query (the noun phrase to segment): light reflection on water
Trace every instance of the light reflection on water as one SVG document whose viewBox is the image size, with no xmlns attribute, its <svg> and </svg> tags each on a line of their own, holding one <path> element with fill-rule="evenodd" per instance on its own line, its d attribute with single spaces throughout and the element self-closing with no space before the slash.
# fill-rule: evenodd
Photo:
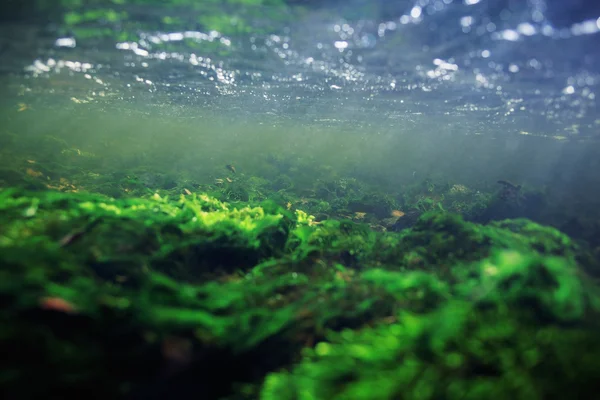
<svg viewBox="0 0 600 400">
<path fill-rule="evenodd" d="M 377 122 L 386 126 L 418 124 L 433 117 L 470 135 L 503 132 L 556 137 L 593 136 L 598 128 L 597 92 L 600 79 L 599 57 L 594 50 L 599 41 L 600 17 L 575 22 L 569 26 L 555 27 L 547 17 L 548 4 L 540 0 L 502 6 L 503 2 L 487 0 L 426 0 L 372 3 L 388 9 L 372 15 L 356 15 L 351 6 L 364 7 L 365 2 L 356 0 L 348 4 L 309 9 L 280 24 L 275 30 L 261 34 L 225 35 L 219 32 L 192 29 L 180 31 L 138 31 L 136 40 L 93 42 L 66 36 L 53 38 L 53 46 L 40 49 L 38 57 L 22 60 L 26 74 L 18 90 L 25 92 L 66 95 L 75 102 L 168 104 L 227 113 L 237 116 L 262 115 L 265 119 L 294 118 L 300 122 L 337 121 L 372 125 Z"/>
</svg>

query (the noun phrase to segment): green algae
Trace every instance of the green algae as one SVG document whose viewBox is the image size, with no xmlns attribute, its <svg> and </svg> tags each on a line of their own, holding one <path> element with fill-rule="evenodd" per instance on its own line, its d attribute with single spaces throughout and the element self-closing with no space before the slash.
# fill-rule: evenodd
<svg viewBox="0 0 600 400">
<path fill-rule="evenodd" d="M 539 213 L 533 222 L 518 204 L 509 204 L 512 220 L 490 212 L 505 204 L 497 191 L 427 180 L 387 191 L 331 168 L 272 156 L 252 169 L 238 166 L 234 174 L 226 164 L 179 171 L 170 157 L 142 141 L 136 154 L 127 153 L 127 147 L 84 146 L 52 135 L 28 141 L 10 134 L 10 146 L 1 148 L 0 191 L 0 352 L 0 385 L 9 398 L 84 396 L 88 398 L 178 398 L 188 396 L 219 399 L 359 399 L 558 398 L 589 395 L 600 370 L 600 351 L 596 338 L 599 305 L 597 250 L 545 224 Z M 178 157 L 189 157 L 182 149 L 194 146 L 184 141 Z"/>
<path fill-rule="evenodd" d="M 327 340 L 304 352 L 303 361 L 289 372 L 270 374 L 266 379 L 261 394 L 262 399 L 340 399 L 344 398 L 367 399 L 424 399 L 441 398 L 448 399 L 483 398 L 506 399 L 543 399 L 564 397 L 566 388 L 574 395 L 588 396 L 596 390 L 595 378 L 600 371 L 597 356 L 600 346 L 596 339 L 598 306 L 597 295 L 585 289 L 575 273 L 576 266 L 564 259 L 509 251 L 500 251 L 488 260 L 476 263 L 472 268 L 479 271 L 478 284 L 466 280 L 452 288 L 446 286 L 446 300 L 428 312 L 416 312 L 405 306 L 397 315 L 396 321 L 357 331 L 346 330 L 328 335 Z M 424 281 L 421 287 L 424 293 L 431 290 L 429 282 Z"/>
<path fill-rule="evenodd" d="M 59 396 L 87 393 L 93 386 L 96 397 L 122 397 L 137 393 L 158 378 L 171 392 L 185 381 L 211 398 L 231 396 L 243 381 L 250 385 L 236 396 L 267 399 L 328 398 L 558 398 L 568 393 L 589 394 L 600 350 L 595 339 L 600 304 L 597 288 L 585 279 L 581 270 L 584 250 L 556 230 L 525 220 L 503 221 L 484 226 L 463 221 L 459 216 L 440 212 L 424 213 L 413 228 L 397 233 L 374 232 L 365 224 L 332 220 L 316 224 L 313 217 L 299 209 L 293 213 L 275 204 L 233 206 L 203 194 L 116 199 L 89 193 L 28 192 L 21 189 L 0 190 L 0 264 L 0 296 L 3 306 L 2 351 L 1 383 L 8 393 L 33 396 L 43 393 Z M 171 361 L 163 346 L 173 336 L 189 345 L 183 375 L 166 378 L 162 369 Z M 43 307 L 46 298 L 61 299 L 74 307 L 70 310 Z"/>
</svg>

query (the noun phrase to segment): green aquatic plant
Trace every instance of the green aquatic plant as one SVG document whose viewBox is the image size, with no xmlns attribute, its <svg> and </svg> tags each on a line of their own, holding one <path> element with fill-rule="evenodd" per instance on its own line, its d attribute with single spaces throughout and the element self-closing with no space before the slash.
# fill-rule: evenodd
<svg viewBox="0 0 600 400">
<path fill-rule="evenodd" d="M 445 212 L 443 205 L 443 197 L 439 201 L 429 197 L 420 197 L 416 202 L 413 207 L 421 212 L 425 212 L 430 211 L 437 209 Z"/>
<path fill-rule="evenodd" d="M 270 168 L 262 175 L 240 159 L 236 172 L 223 167 L 232 161 L 229 153 L 213 166 L 198 163 L 198 147 L 184 140 L 181 151 L 170 154 L 143 134 L 128 141 L 90 145 L 75 138 L 14 136 L 10 148 L 0 148 L 0 300 L 3 306 L 0 312 L 0 386 L 9 398 L 88 396 L 103 398 L 179 397 L 184 389 L 212 399 L 297 398 L 560 398 L 573 393 L 583 398 L 600 366 L 600 350 L 596 342 L 600 290 L 589 275 L 598 270 L 597 257 L 587 247 L 557 230 L 522 218 L 480 224 L 466 221 L 486 207 L 493 193 L 440 184 L 431 194 L 421 185 L 384 190 L 354 177 L 342 177 L 297 158 L 280 182 Z M 394 220 L 401 228 L 380 229 L 377 224 L 396 209 Z M 431 200 L 424 212 L 409 209 L 421 195 Z"/>
<path fill-rule="evenodd" d="M 336 399 L 349 398 L 379 399 L 400 398 L 404 399 L 527 398 L 538 399 L 561 398 L 564 389 L 570 387 L 574 393 L 584 396 L 595 391 L 594 377 L 598 372 L 597 360 L 588 352 L 598 353 L 600 347 L 594 338 L 598 323 L 585 317 L 587 313 L 598 314 L 597 294 L 585 289 L 574 273 L 575 266 L 567 260 L 515 252 L 498 252 L 493 258 L 464 268 L 480 272 L 472 280 L 457 284 L 451 298 L 447 287 L 436 284 L 446 301 L 434 301 L 428 311 L 418 313 L 406 308 L 398 312 L 395 321 L 356 331 L 347 330 L 328 335 L 328 339 L 305 352 L 302 363 L 290 371 L 271 374 L 266 378 L 260 397 L 264 399 Z M 549 377 L 549 369 L 564 372 Z M 413 281 L 422 286 L 426 281 Z"/>
<path fill-rule="evenodd" d="M 0 191 L 0 298 L 4 302 L 0 370 L 3 388 L 8 394 L 62 396 L 93 391 L 102 397 L 121 398 L 146 388 L 167 367 L 178 353 L 182 381 L 217 398 L 248 391 L 248 397 L 277 398 L 428 398 L 534 396 L 552 399 L 552 393 L 587 391 L 600 353 L 593 338 L 600 304 L 597 287 L 582 279 L 583 250 L 556 230 L 524 220 L 498 222 L 485 226 L 466 222 L 455 214 L 435 212 L 424 214 L 413 228 L 399 233 L 380 233 L 348 220 L 330 220 L 319 223 L 301 208 L 293 212 L 270 200 L 258 206 L 232 205 L 202 193 L 153 195 L 149 197 L 114 199 L 91 193 L 28 192 L 15 188 Z M 560 374 L 577 358 L 576 375 Z M 172 395 L 177 384 L 162 383 Z M 58 366 L 50 371 L 37 367 L 47 364 Z M 28 348 L 27 355 L 14 350 Z"/>
</svg>

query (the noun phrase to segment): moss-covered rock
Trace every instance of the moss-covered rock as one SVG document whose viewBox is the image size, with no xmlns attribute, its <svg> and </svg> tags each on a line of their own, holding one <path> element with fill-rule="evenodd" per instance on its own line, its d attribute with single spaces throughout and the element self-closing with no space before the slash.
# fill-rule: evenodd
<svg viewBox="0 0 600 400">
<path fill-rule="evenodd" d="M 469 271 L 470 278 L 456 284 L 451 296 L 449 286 L 423 279 L 415 280 L 413 274 L 402 274 L 382 283 L 401 292 L 408 287 L 400 282 L 416 282 L 415 288 L 426 297 L 431 296 L 432 287 L 437 289 L 435 306 L 427 312 L 416 312 L 409 306 L 398 311 L 394 320 L 358 331 L 347 330 L 334 334 L 305 353 L 302 363 L 288 372 L 274 373 L 267 377 L 261 393 L 261 399 L 481 399 L 561 399 L 567 392 L 576 397 L 587 397 L 595 393 L 597 386 L 595 379 L 600 371 L 597 359 L 600 349 L 596 336 L 600 306 L 598 294 L 580 281 L 571 260 L 514 251 L 500 251 L 490 258 L 467 267 L 458 267 L 456 273 L 463 278 L 463 268 Z"/>
<path fill-rule="evenodd" d="M 593 255 L 557 230 L 521 218 L 482 225 L 464 221 L 461 216 L 440 210 L 420 214 L 410 229 L 394 232 L 378 232 L 365 223 L 335 218 L 318 221 L 301 207 L 314 207 L 324 201 L 306 201 L 284 193 L 270 201 L 225 203 L 204 193 L 145 187 L 145 197 L 126 195 L 118 199 L 72 189 L 32 191 L 15 188 L 0 190 L 0 316 L 4 322 L 0 328 L 0 385 L 9 398 L 85 396 L 95 398 L 163 398 L 201 392 L 206 398 L 323 399 L 350 398 L 559 398 L 571 393 L 584 398 L 600 368 L 600 349 L 595 338 L 600 304 L 598 288 L 584 274 L 596 267 Z M 263 181 L 237 177 L 237 183 L 255 193 L 266 189 Z M 121 188 L 132 175 L 121 175 Z M 97 182 L 100 177 L 89 177 L 83 183 Z"/>
</svg>

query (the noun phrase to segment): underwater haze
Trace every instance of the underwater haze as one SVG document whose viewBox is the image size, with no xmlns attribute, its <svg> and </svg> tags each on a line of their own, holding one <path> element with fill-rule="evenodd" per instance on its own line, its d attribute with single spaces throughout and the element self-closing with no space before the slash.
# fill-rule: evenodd
<svg viewBox="0 0 600 400">
<path fill-rule="evenodd" d="M 250 174 L 269 154 L 333 168 L 341 174 L 358 175 L 390 190 L 423 179 L 446 180 L 469 185 L 494 185 L 499 178 L 545 188 L 566 202 L 593 202 L 599 187 L 595 159 L 599 122 L 596 94 L 599 82 L 598 22 L 593 5 L 537 1 L 353 1 L 349 2 L 209 1 L 168 3 L 135 1 L 64 2 L 65 6 L 24 7 L 14 12 L 14 19 L 3 23 L 2 52 L 3 119 L 6 131 L 21 134 L 69 135 L 77 146 L 94 146 L 103 141 L 103 158 L 127 152 L 127 157 L 152 157 L 169 162 L 168 169 L 196 171 L 197 180 L 219 178 L 209 169 L 231 161 Z M 18 104 L 26 104 L 27 112 L 15 114 Z M 584 204 L 593 213 L 596 206 Z"/>
<path fill-rule="evenodd" d="M 75 395 L 91 398 L 324 399 L 562 399 L 569 395 L 585 398 L 600 387 L 594 380 L 600 378 L 600 259 L 600 5 L 590 0 L 166 0 L 9 0 L 0 5 L 0 292 L 6 326 L 0 330 L 7 361 L 0 362 L 0 385 L 12 400 Z"/>
</svg>

